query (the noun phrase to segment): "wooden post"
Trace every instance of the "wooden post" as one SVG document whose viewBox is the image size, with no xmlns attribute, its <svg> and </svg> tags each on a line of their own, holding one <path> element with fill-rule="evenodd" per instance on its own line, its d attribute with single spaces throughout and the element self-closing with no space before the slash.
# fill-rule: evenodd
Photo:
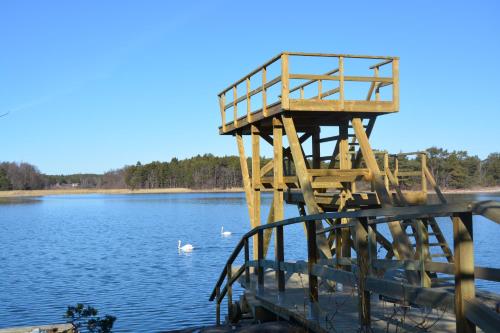
<svg viewBox="0 0 500 333">
<path fill-rule="evenodd" d="M 267 82 L 266 76 L 267 70 L 266 66 L 265 68 L 264 66 L 262 69 L 262 108 L 264 117 L 266 117 L 268 116 L 267 109 L 267 90 L 265 86 Z"/>
<path fill-rule="evenodd" d="M 312 165 L 313 169 L 320 169 L 321 165 L 320 156 L 320 127 L 318 126 L 314 131 L 312 137 Z"/>
<path fill-rule="evenodd" d="M 219 96 L 219 101 L 220 109 L 222 120 L 222 128 L 223 132 L 226 132 L 226 120 L 225 101 L 225 93 L 224 93 Z"/>
<path fill-rule="evenodd" d="M 399 96 L 399 59 L 393 59 L 392 64 L 392 70 L 393 82 L 392 86 L 393 90 L 393 97 L 392 95 L 393 103 L 393 110 L 395 111 L 399 110 L 400 99 Z"/>
<path fill-rule="evenodd" d="M 238 120 L 237 103 L 237 86 L 234 86 L 233 89 L 233 109 L 234 121 L 233 119 L 234 128 L 237 128 L 238 124 Z"/>
<path fill-rule="evenodd" d="M 318 80 L 318 92 L 317 99 L 322 99 L 322 80 Z"/>
<path fill-rule="evenodd" d="M 469 333 L 476 332 L 476 328 L 474 324 L 468 320 L 465 314 L 465 300 L 475 298 L 474 269 L 473 236 L 473 232 L 472 213 L 462 213 L 454 215 L 453 220 L 454 248 L 455 290 L 455 303 L 456 329 L 457 333 Z"/>
<path fill-rule="evenodd" d="M 359 272 L 359 281 L 358 283 L 359 289 L 358 293 L 359 297 L 359 318 L 362 331 L 370 331 L 369 329 L 371 325 L 370 314 L 370 293 L 366 288 L 366 277 L 368 276 L 369 266 L 369 262 L 368 258 L 369 252 L 367 239 L 368 237 L 368 227 L 367 218 L 360 218 L 356 227 L 356 236 Z"/>
<path fill-rule="evenodd" d="M 276 272 L 276 278 L 278 286 L 278 291 L 282 292 L 285 291 L 285 276 L 284 272 L 281 268 L 280 264 L 284 261 L 284 243 L 283 230 L 283 226 L 276 227 L 275 259 L 277 267 Z"/>
<path fill-rule="evenodd" d="M 422 153 L 421 156 L 421 188 L 423 193 L 426 194 L 427 194 L 427 181 L 425 173 L 425 169 L 427 164 L 427 155 L 424 153 Z"/>
<path fill-rule="evenodd" d="M 281 57 L 281 80 L 282 84 L 281 89 L 281 108 L 284 109 L 289 109 L 289 75 L 288 58 L 288 54 L 282 54 Z"/>
<path fill-rule="evenodd" d="M 344 111 L 344 101 L 345 97 L 344 90 L 344 59 L 343 57 L 339 57 L 339 101 L 340 105 L 339 107 L 340 111 Z"/>
<path fill-rule="evenodd" d="M 348 121 L 345 121 L 339 124 L 339 136 L 338 140 L 339 144 L 339 166 L 341 170 L 346 170 L 351 168 L 351 162 L 349 152 Z M 342 228 L 341 231 L 342 238 L 341 245 L 341 257 L 346 258 L 351 258 L 351 244 L 350 237 L 351 237 L 349 228 Z M 344 210 L 346 205 L 348 190 L 350 190 L 350 183 L 342 182 L 343 188 L 341 192 L 341 207 L 339 207 L 339 210 Z M 346 218 L 341 218 L 341 224 L 346 224 L 350 221 Z M 347 266 L 347 270 L 351 269 Z"/>
<path fill-rule="evenodd" d="M 230 282 L 232 278 L 232 266 L 231 264 L 227 264 L 227 282 L 226 286 L 227 286 L 228 314 L 229 319 L 231 320 L 232 316 L 232 285 Z"/>
<path fill-rule="evenodd" d="M 386 152 L 384 155 L 384 183 L 387 191 L 389 192 L 390 190 L 389 183 L 389 179 L 387 173 L 387 172 L 389 169 L 389 160 L 388 155 Z"/>
<path fill-rule="evenodd" d="M 261 194 L 260 153 L 260 133 L 258 127 L 254 125 L 251 125 L 252 156 L 252 190 L 253 188 L 252 197 L 253 201 L 252 205 L 253 211 L 253 227 L 261 225 Z"/>
<path fill-rule="evenodd" d="M 380 91 L 380 87 L 377 81 L 375 84 L 375 91 L 376 101 L 380 101 L 380 94 L 379 89 Z M 375 77 L 378 77 L 379 75 L 379 67 L 375 67 L 374 69 L 374 73 Z"/>
<path fill-rule="evenodd" d="M 248 288 L 250 285 L 250 267 L 248 266 L 249 258 L 249 249 L 248 238 L 245 238 L 244 243 L 244 251 L 245 269 L 245 282 Z"/>
<path fill-rule="evenodd" d="M 264 285 L 264 269 L 261 261 L 264 259 L 263 252 L 264 235 L 262 230 L 258 230 L 257 234 L 258 242 L 258 247 L 257 251 L 258 255 L 258 265 L 257 269 L 258 283 L 258 287 L 263 289 Z"/>
<path fill-rule="evenodd" d="M 322 211 L 316 202 L 311 182 L 311 178 L 307 169 L 305 160 L 303 156 L 301 145 L 292 118 L 288 116 L 282 116 L 283 123 L 290 146 L 296 173 L 299 181 L 300 186 L 307 208 L 309 214 L 314 214 L 321 213 Z M 324 234 L 318 236 L 318 245 L 323 256 L 327 258 L 332 258 L 331 250 Z M 316 227 L 319 231 L 323 229 L 321 221 L 316 221 Z"/>
<path fill-rule="evenodd" d="M 250 179 L 247 161 L 244 148 L 243 142 L 243 138 L 241 132 L 237 132 L 236 135 L 237 144 L 239 153 L 240 167 L 241 167 L 243 183 L 249 215 L 251 228 L 255 227 L 253 215 L 253 196 Z M 254 236 L 253 243 L 253 258 L 256 259 L 257 257 L 256 249 L 257 247 L 257 241 Z"/>
<path fill-rule="evenodd" d="M 378 259 L 377 258 L 377 251 L 376 230 L 377 226 L 378 225 L 374 224 L 372 225 L 368 225 L 368 261 L 369 269 L 368 273 L 372 275 L 374 274 L 373 262 Z"/>
<path fill-rule="evenodd" d="M 251 121 L 251 98 L 249 94 L 250 92 L 250 80 L 249 76 L 246 80 L 246 93 L 247 111 L 247 120 L 249 124 Z"/>
<path fill-rule="evenodd" d="M 424 222 L 425 221 L 420 220 L 416 220 L 415 223 L 417 235 L 416 240 L 417 241 L 416 248 L 416 252 L 418 257 L 420 269 L 420 282 L 422 287 L 431 287 L 431 280 L 430 276 L 426 273 L 424 262 L 430 258 L 429 245 L 429 241 L 427 227 Z"/>
<path fill-rule="evenodd" d="M 216 288 L 216 298 L 215 296 L 216 304 L 216 325 L 220 325 L 220 303 L 219 299 L 220 293 L 220 288 L 218 285 Z"/>
<path fill-rule="evenodd" d="M 309 297 L 310 301 L 314 303 L 318 301 L 318 281 L 316 276 L 312 274 L 313 269 L 313 265 L 317 264 L 317 255 L 316 232 L 317 232 L 316 225 L 315 221 L 307 221 L 307 244 L 308 258 L 309 292 Z"/>
<path fill-rule="evenodd" d="M 281 221 L 284 217 L 283 186 L 284 188 L 283 171 L 283 145 L 282 141 L 283 133 L 283 124 L 279 118 L 273 118 L 273 188 L 273 199 L 274 217 L 274 221 Z"/>
</svg>

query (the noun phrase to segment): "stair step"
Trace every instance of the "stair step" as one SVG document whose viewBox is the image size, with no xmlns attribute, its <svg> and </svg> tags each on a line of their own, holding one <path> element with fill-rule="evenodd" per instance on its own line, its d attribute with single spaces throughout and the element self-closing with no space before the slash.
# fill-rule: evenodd
<svg viewBox="0 0 500 333">
<path fill-rule="evenodd" d="M 429 243 L 429 246 L 442 246 L 446 245 L 446 243 Z M 416 247 L 416 244 L 412 244 L 413 247 Z"/>
<path fill-rule="evenodd" d="M 431 256 L 432 258 L 443 257 L 447 257 L 449 256 L 443 253 L 440 254 L 432 254 Z"/>
</svg>

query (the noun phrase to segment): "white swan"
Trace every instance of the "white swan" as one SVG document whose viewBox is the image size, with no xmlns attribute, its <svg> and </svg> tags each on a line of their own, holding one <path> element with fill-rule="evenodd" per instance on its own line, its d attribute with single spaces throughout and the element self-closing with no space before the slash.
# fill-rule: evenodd
<svg viewBox="0 0 500 333">
<path fill-rule="evenodd" d="M 191 252 L 194 248 L 194 246 L 190 244 L 187 244 L 183 246 L 181 246 L 181 240 L 179 240 L 178 243 L 178 250 L 180 251 L 187 252 Z"/>
<path fill-rule="evenodd" d="M 224 231 L 223 225 L 221 228 L 221 234 L 223 237 L 227 237 L 232 235 L 232 232 L 228 231 Z"/>
</svg>

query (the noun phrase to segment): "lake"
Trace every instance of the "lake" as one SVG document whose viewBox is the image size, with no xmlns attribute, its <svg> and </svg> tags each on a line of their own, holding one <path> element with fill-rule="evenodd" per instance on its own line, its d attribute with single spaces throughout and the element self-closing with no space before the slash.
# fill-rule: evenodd
<svg viewBox="0 0 500 333">
<path fill-rule="evenodd" d="M 116 332 L 152 332 L 180 328 L 187 326 L 214 324 L 215 306 L 208 298 L 226 260 L 240 238 L 249 228 L 245 199 L 242 193 L 184 194 L 84 195 L 56 196 L 0 202 L 0 328 L 21 325 L 34 325 L 64 322 L 62 317 L 67 306 L 82 302 L 97 307 L 102 315 L 111 314 L 118 318 L 115 324 Z M 497 242 L 500 236 L 500 227 L 481 217 L 475 217 L 476 265 L 500 267 Z M 302 226 L 297 225 L 285 228 L 285 259 L 305 259 L 306 251 Z M 474 198 L 470 196 L 453 196 L 453 200 L 479 200 L 500 199 L 498 195 L 481 195 Z M 178 253 L 177 240 L 194 244 L 195 250 L 188 254 Z M 478 280 L 478 288 L 499 291 L 498 287 Z M 452 228 L 450 221 L 442 224 L 442 228 L 449 241 Z M 287 206 L 286 217 L 298 216 L 296 207 Z M 222 226 L 234 234 L 230 237 L 221 237 L 220 230 Z M 269 206 L 270 196 L 265 193 L 263 202 Z"/>
</svg>

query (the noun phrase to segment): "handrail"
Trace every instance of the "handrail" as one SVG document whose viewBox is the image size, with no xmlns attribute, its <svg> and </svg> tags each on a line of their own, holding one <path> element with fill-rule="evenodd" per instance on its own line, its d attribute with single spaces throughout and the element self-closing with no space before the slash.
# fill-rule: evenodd
<svg viewBox="0 0 500 333">
<path fill-rule="evenodd" d="M 227 293 L 229 295 L 228 306 L 230 317 L 232 306 L 232 286 L 245 272 L 245 282 L 250 283 L 249 267 L 256 267 L 259 287 L 264 284 L 264 271 L 267 267 L 277 271 L 278 291 L 285 291 L 284 272 L 309 274 L 309 301 L 318 302 L 318 278 L 334 281 L 359 288 L 358 295 L 360 302 L 374 292 L 415 304 L 429 306 L 455 306 L 455 311 L 457 328 L 464 325 L 464 317 L 473 318 L 475 324 L 481 327 L 491 327 L 498 319 L 490 314 L 491 309 L 467 309 L 469 297 L 463 294 L 470 285 L 474 296 L 474 274 L 472 279 L 463 276 L 463 271 L 473 264 L 473 258 L 457 258 L 456 262 L 451 264 L 426 261 L 426 259 L 389 261 L 373 258 L 373 250 L 376 245 L 374 230 L 370 225 L 410 219 L 424 219 L 430 216 L 440 216 L 453 215 L 458 228 L 468 228 L 454 234 L 456 251 L 462 252 L 468 250 L 467 240 L 472 234 L 472 214 L 490 216 L 498 223 L 500 215 L 500 202 L 489 201 L 465 203 L 445 203 L 438 205 L 394 207 L 361 210 L 350 212 L 323 213 L 296 217 L 256 227 L 244 234 L 229 257 L 209 299 L 217 301 L 217 323 L 220 323 L 220 304 Z M 354 240 L 359 257 L 365 259 L 346 263 L 357 267 L 351 272 L 338 268 L 333 268 L 330 263 L 317 259 L 316 240 L 316 220 L 353 218 L 359 221 L 334 226 L 328 229 L 330 231 L 343 228 L 362 228 L 368 233 L 364 242 L 359 237 Z M 263 231 L 272 228 L 277 228 L 277 234 L 283 235 L 283 226 L 305 222 L 307 231 L 308 262 L 286 263 L 282 254 L 283 242 L 282 236 L 277 238 L 277 248 L 281 248 L 281 254 L 273 262 L 262 257 Z M 421 286 L 374 277 L 371 268 L 380 269 L 404 268 L 408 272 L 419 272 L 421 279 Z M 425 271 L 439 272 L 455 275 L 455 293 L 429 288 L 424 281 Z M 500 282 L 500 269 L 472 266 L 477 272 L 477 278 Z M 250 262 L 248 255 L 248 239 L 258 234 L 258 260 Z M 245 246 L 245 263 L 232 275 L 232 264 Z M 369 320 L 369 304 L 367 310 L 368 316 L 360 312 L 361 320 Z M 341 266 L 346 264 L 336 258 L 331 262 Z M 220 289 L 227 276 L 227 282 L 222 291 Z M 466 308 L 466 312 L 461 311 L 457 306 Z M 486 310 L 486 319 L 481 317 Z"/>
<path fill-rule="evenodd" d="M 278 60 L 284 53 L 282 52 L 277 55 L 262 65 L 243 77 L 239 80 L 230 85 L 225 89 L 221 91 L 218 95 L 219 96 L 227 92 L 235 86 L 237 86 L 248 78 L 254 75 L 263 69 L 267 67 Z"/>
<path fill-rule="evenodd" d="M 405 216 L 409 216 L 413 218 L 430 214 L 444 214 L 448 212 L 453 212 L 457 213 L 470 212 L 477 203 L 472 204 L 466 203 L 449 203 L 447 204 L 420 206 L 396 207 L 392 207 L 341 212 L 332 212 L 308 215 L 291 218 L 280 221 L 258 226 L 244 234 L 229 257 L 212 293 L 209 300 L 212 301 L 215 296 L 216 288 L 221 285 L 225 278 L 227 271 L 227 266 L 233 263 L 243 247 L 245 241 L 259 232 L 268 229 L 300 223 L 311 223 L 319 220 L 349 218 L 357 218 L 377 216 L 397 216 L 400 220 L 405 218 Z M 368 224 L 386 223 L 387 221 L 369 220 Z M 419 215 L 419 210 L 423 211 Z M 347 227 L 345 224 L 343 227 Z"/>
<path fill-rule="evenodd" d="M 318 100 L 323 100 L 328 96 L 338 93 L 339 108 L 343 110 L 346 105 L 344 82 L 352 81 L 357 82 L 371 82 L 370 92 L 376 87 L 376 100 L 372 103 L 381 103 L 380 107 L 389 112 L 395 112 L 399 107 L 399 86 L 398 57 L 319 53 L 289 52 L 282 52 L 228 86 L 218 94 L 222 121 L 222 133 L 227 134 L 226 125 L 232 122 L 226 122 L 227 110 L 233 108 L 233 124 L 230 132 L 253 122 L 253 114 L 260 111 L 251 108 L 251 97 L 260 93 L 262 97 L 262 107 L 261 112 L 264 117 L 268 116 L 267 110 L 277 102 L 281 104 L 281 109 L 300 108 L 297 102 L 314 103 Z M 307 57 L 325 57 L 338 58 L 338 67 L 322 75 L 290 73 L 289 58 L 294 56 Z M 383 60 L 376 65 L 374 76 L 348 76 L 344 71 L 344 60 L 349 58 L 360 59 Z M 281 72 L 277 77 L 270 81 L 266 78 L 268 67 L 280 61 Z M 392 101 L 380 101 L 379 88 L 393 85 Z M 378 67 L 392 62 L 392 77 L 378 77 Z M 304 87 L 316 82 L 318 83 L 318 92 L 316 96 L 304 98 Z M 245 121 L 240 122 L 238 111 L 238 104 L 247 100 L 246 116 L 242 117 Z M 323 92 L 323 81 L 339 81 L 339 87 Z M 267 89 L 281 81 L 281 93 L 268 96 Z M 294 79 L 308 81 L 294 87 L 289 88 L 289 82 Z M 290 94 L 297 91 L 301 91 L 300 101 L 290 98 Z M 246 91 L 238 97 L 238 88 L 246 82 Z M 254 83 L 255 74 L 262 73 L 262 82 Z M 226 97 L 231 90 L 233 90 L 232 102 L 227 104 Z M 257 88 L 250 90 L 251 81 Z M 360 104 L 359 108 L 367 107 Z M 358 100 L 346 102 L 352 103 Z M 339 75 L 334 76 L 335 72 Z"/>
</svg>

